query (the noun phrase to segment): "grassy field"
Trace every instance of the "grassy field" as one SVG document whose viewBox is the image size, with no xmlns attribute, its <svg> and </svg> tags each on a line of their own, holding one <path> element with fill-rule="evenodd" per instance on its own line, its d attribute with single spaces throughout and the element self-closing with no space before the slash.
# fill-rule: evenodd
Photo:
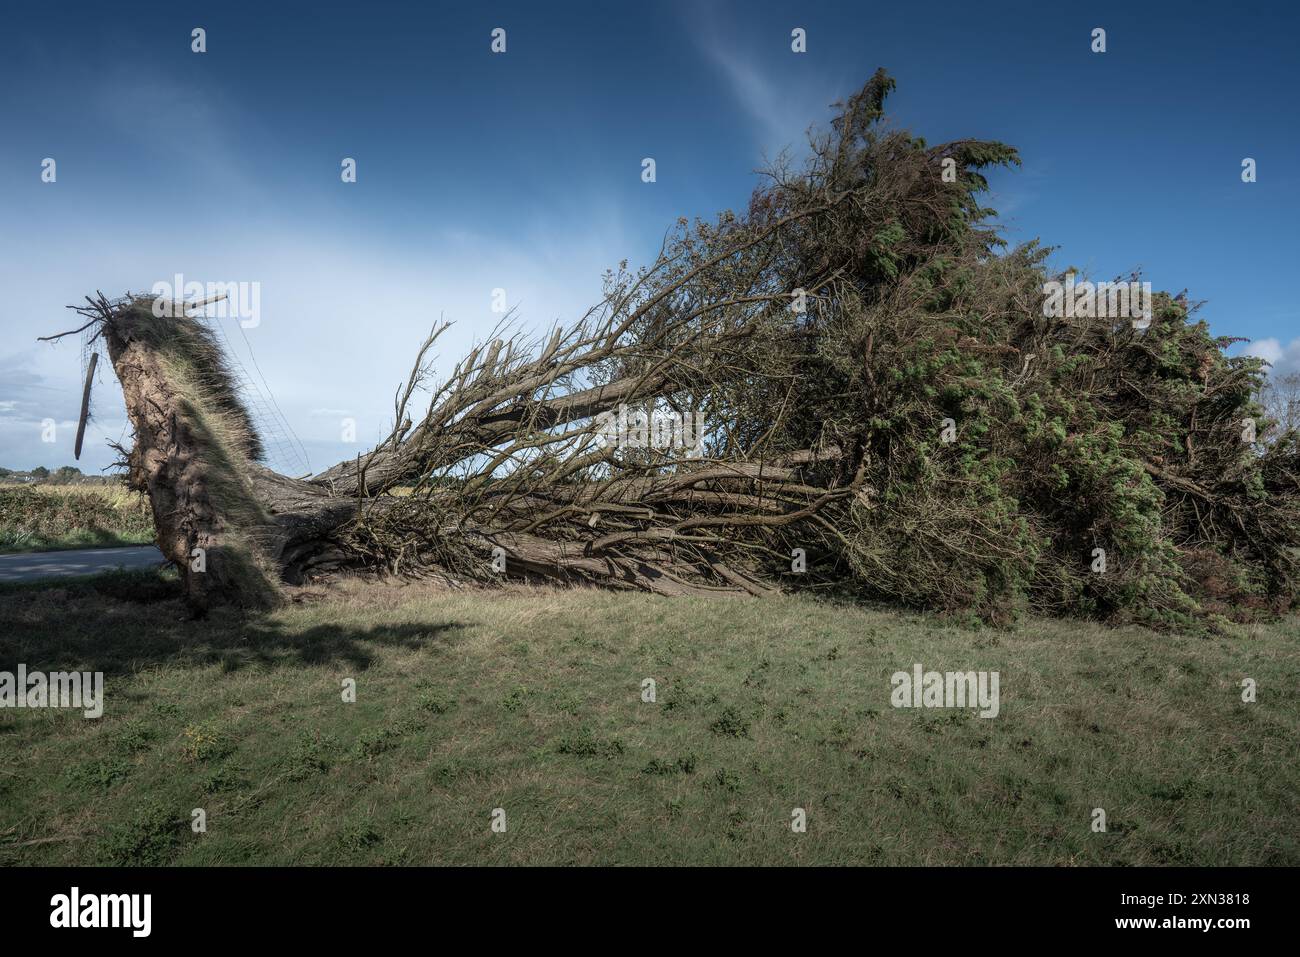
<svg viewBox="0 0 1300 957">
<path fill-rule="evenodd" d="M 323 593 L 299 592 L 295 604 L 262 618 L 186 621 L 172 582 L 127 575 L 69 587 L 10 589 L 0 596 L 0 669 L 105 671 L 107 708 L 98 721 L 67 710 L 0 710 L 0 864 L 1188 864 L 1300 864 L 1300 622 L 1249 627 L 1229 637 L 1190 637 L 1056 621 L 1027 621 L 1009 630 L 975 630 L 924 617 L 785 598 L 773 600 L 673 600 L 581 590 L 442 591 L 431 587 L 352 582 Z M 1001 676 L 1000 716 L 983 720 L 969 711 L 894 709 L 889 676 L 918 662 L 937 670 L 996 670 Z M 1258 683 L 1258 702 L 1242 703 L 1240 683 L 1247 675 Z M 190 830 L 193 808 L 206 811 L 207 833 Z M 1092 811 L 1106 809 L 1107 832 L 1091 831 Z M 656 680 L 656 703 L 640 700 L 645 677 Z M 806 809 L 806 834 L 791 829 L 793 809 Z M 490 829 L 494 808 L 505 809 L 506 833 Z M 356 703 L 341 700 L 347 678 L 356 680 Z"/>
<path fill-rule="evenodd" d="M 0 553 L 145 544 L 154 541 L 154 527 L 148 503 L 144 498 L 120 485 L 75 484 L 49 485 L 0 485 Z"/>
</svg>

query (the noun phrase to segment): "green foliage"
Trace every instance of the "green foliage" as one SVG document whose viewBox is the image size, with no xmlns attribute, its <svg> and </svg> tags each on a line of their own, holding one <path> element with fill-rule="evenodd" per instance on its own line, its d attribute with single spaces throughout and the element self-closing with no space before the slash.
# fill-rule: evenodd
<svg viewBox="0 0 1300 957">
<path fill-rule="evenodd" d="M 727 707 L 710 726 L 710 730 L 714 733 L 721 736 L 742 738 L 749 737 L 750 727 L 748 720 L 735 707 Z"/>
<path fill-rule="evenodd" d="M 185 833 L 186 822 L 178 808 L 160 800 L 149 800 L 138 807 L 125 823 L 114 828 L 103 840 L 100 846 L 100 856 L 104 864 L 115 866 L 159 866 L 169 863 Z"/>
<path fill-rule="evenodd" d="M 792 523 L 752 536 L 747 545 L 781 557 L 800 547 L 820 557 L 805 576 L 784 576 L 788 585 L 843 589 L 892 602 L 1005 620 L 1023 609 L 1179 627 L 1225 615 L 1243 620 L 1288 609 L 1300 584 L 1300 440 L 1293 432 L 1267 445 L 1242 440 L 1246 419 L 1267 425 L 1255 400 L 1263 381 L 1259 359 L 1227 357 L 1228 340 L 1214 337 L 1182 298 L 1155 292 L 1148 327 L 1122 318 L 1046 317 L 1044 284 L 1057 279 L 1037 242 L 1006 251 L 979 200 L 989 185 L 982 170 L 1019 163 L 1013 147 L 968 139 L 935 147 L 882 121 L 892 80 L 879 72 L 813 145 L 812 160 L 799 172 L 778 165 L 751 199 L 748 214 L 680 229 L 670 252 L 699 270 L 679 308 L 746 294 L 806 290 L 807 312 L 756 305 L 744 317 L 700 319 L 697 334 L 722 321 L 755 325 L 739 355 L 727 355 L 728 375 L 685 379 L 674 405 L 707 409 L 711 455 L 753 459 L 819 449 L 824 457 L 809 486 L 842 490 L 839 499 L 820 508 L 818 524 Z M 763 227 L 787 219 L 797 224 L 769 239 Z M 829 203 L 847 189 L 857 196 L 853 204 Z M 1097 548 L 1106 552 L 1105 572 L 1093 568 Z M 623 376 L 644 367 L 624 362 Z"/>
<path fill-rule="evenodd" d="M 119 485 L 0 485 L 0 551 L 22 551 L 148 543 L 154 538 L 153 520 L 147 499 Z"/>
<path fill-rule="evenodd" d="M 595 757 L 612 758 L 624 753 L 625 747 L 618 738 L 605 739 L 595 734 L 589 727 L 583 726 L 572 733 L 561 736 L 555 743 L 556 753 L 584 757 Z"/>
</svg>

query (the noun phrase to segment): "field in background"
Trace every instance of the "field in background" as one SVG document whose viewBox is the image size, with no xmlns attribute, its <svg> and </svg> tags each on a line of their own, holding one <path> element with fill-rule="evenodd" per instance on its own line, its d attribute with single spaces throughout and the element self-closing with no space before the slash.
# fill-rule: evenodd
<svg viewBox="0 0 1300 957">
<path fill-rule="evenodd" d="M 1191 637 L 1056 621 L 1028 620 L 1009 630 L 976 630 L 925 617 L 819 603 L 805 598 L 676 600 L 584 590 L 514 588 L 452 592 L 414 585 L 348 583 L 264 617 L 185 621 L 174 580 L 122 575 L 68 587 L 14 589 L 0 596 L 0 668 L 104 670 L 107 711 L 96 721 L 68 711 L 0 710 L 0 864 L 572 864 L 1300 864 L 1300 621 L 1244 628 L 1229 637 Z M 984 720 L 965 710 L 903 710 L 890 707 L 890 675 L 918 663 L 935 670 L 995 670 L 1001 673 L 1001 715 Z M 1240 700 L 1244 676 L 1259 683 L 1256 704 Z M 207 834 L 190 830 L 193 808 L 207 813 Z M 791 831 L 794 808 L 806 809 L 807 833 Z M 506 833 L 490 830 L 493 808 L 506 811 Z M 1097 807 L 1107 811 L 1107 833 L 1089 828 Z M 640 700 L 645 677 L 657 683 L 656 703 Z M 356 704 L 340 698 L 347 678 L 356 679 Z"/>
<path fill-rule="evenodd" d="M 119 484 L 42 484 L 16 485 L 0 484 L 0 553 L 147 544 L 154 540 L 153 519 L 147 500 Z"/>
</svg>

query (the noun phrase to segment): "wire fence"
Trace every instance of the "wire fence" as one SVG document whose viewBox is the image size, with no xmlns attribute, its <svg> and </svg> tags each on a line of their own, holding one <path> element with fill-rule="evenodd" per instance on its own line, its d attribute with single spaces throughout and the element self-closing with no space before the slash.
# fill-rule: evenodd
<svg viewBox="0 0 1300 957">
<path fill-rule="evenodd" d="M 291 427 L 279 406 L 269 385 L 257 362 L 251 343 L 242 326 L 238 326 L 244 350 L 256 374 L 251 374 L 224 328 L 222 319 L 199 314 L 196 319 L 202 322 L 220 338 L 233 378 L 265 449 L 264 464 L 284 474 L 300 477 L 311 475 L 312 471 L 305 447 Z"/>
</svg>

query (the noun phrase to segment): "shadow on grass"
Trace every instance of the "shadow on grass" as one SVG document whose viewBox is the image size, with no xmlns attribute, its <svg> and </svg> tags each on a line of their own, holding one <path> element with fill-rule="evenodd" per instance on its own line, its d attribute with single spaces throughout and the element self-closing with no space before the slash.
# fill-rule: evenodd
<svg viewBox="0 0 1300 957">
<path fill-rule="evenodd" d="M 109 675 L 129 674 L 160 665 L 172 667 L 206 667 L 218 663 L 227 673 L 250 667 L 265 668 L 346 662 L 352 670 L 364 670 L 373 662 L 376 648 L 420 649 L 448 641 L 466 625 L 458 622 L 411 622 L 365 625 L 323 623 L 304 627 L 277 615 L 242 615 L 233 611 L 215 611 L 203 620 L 192 620 L 181 596 L 179 582 L 166 572 L 122 572 L 90 579 L 0 591 L 0 670 L 12 671 L 20 661 L 31 671 L 97 671 Z"/>
</svg>

